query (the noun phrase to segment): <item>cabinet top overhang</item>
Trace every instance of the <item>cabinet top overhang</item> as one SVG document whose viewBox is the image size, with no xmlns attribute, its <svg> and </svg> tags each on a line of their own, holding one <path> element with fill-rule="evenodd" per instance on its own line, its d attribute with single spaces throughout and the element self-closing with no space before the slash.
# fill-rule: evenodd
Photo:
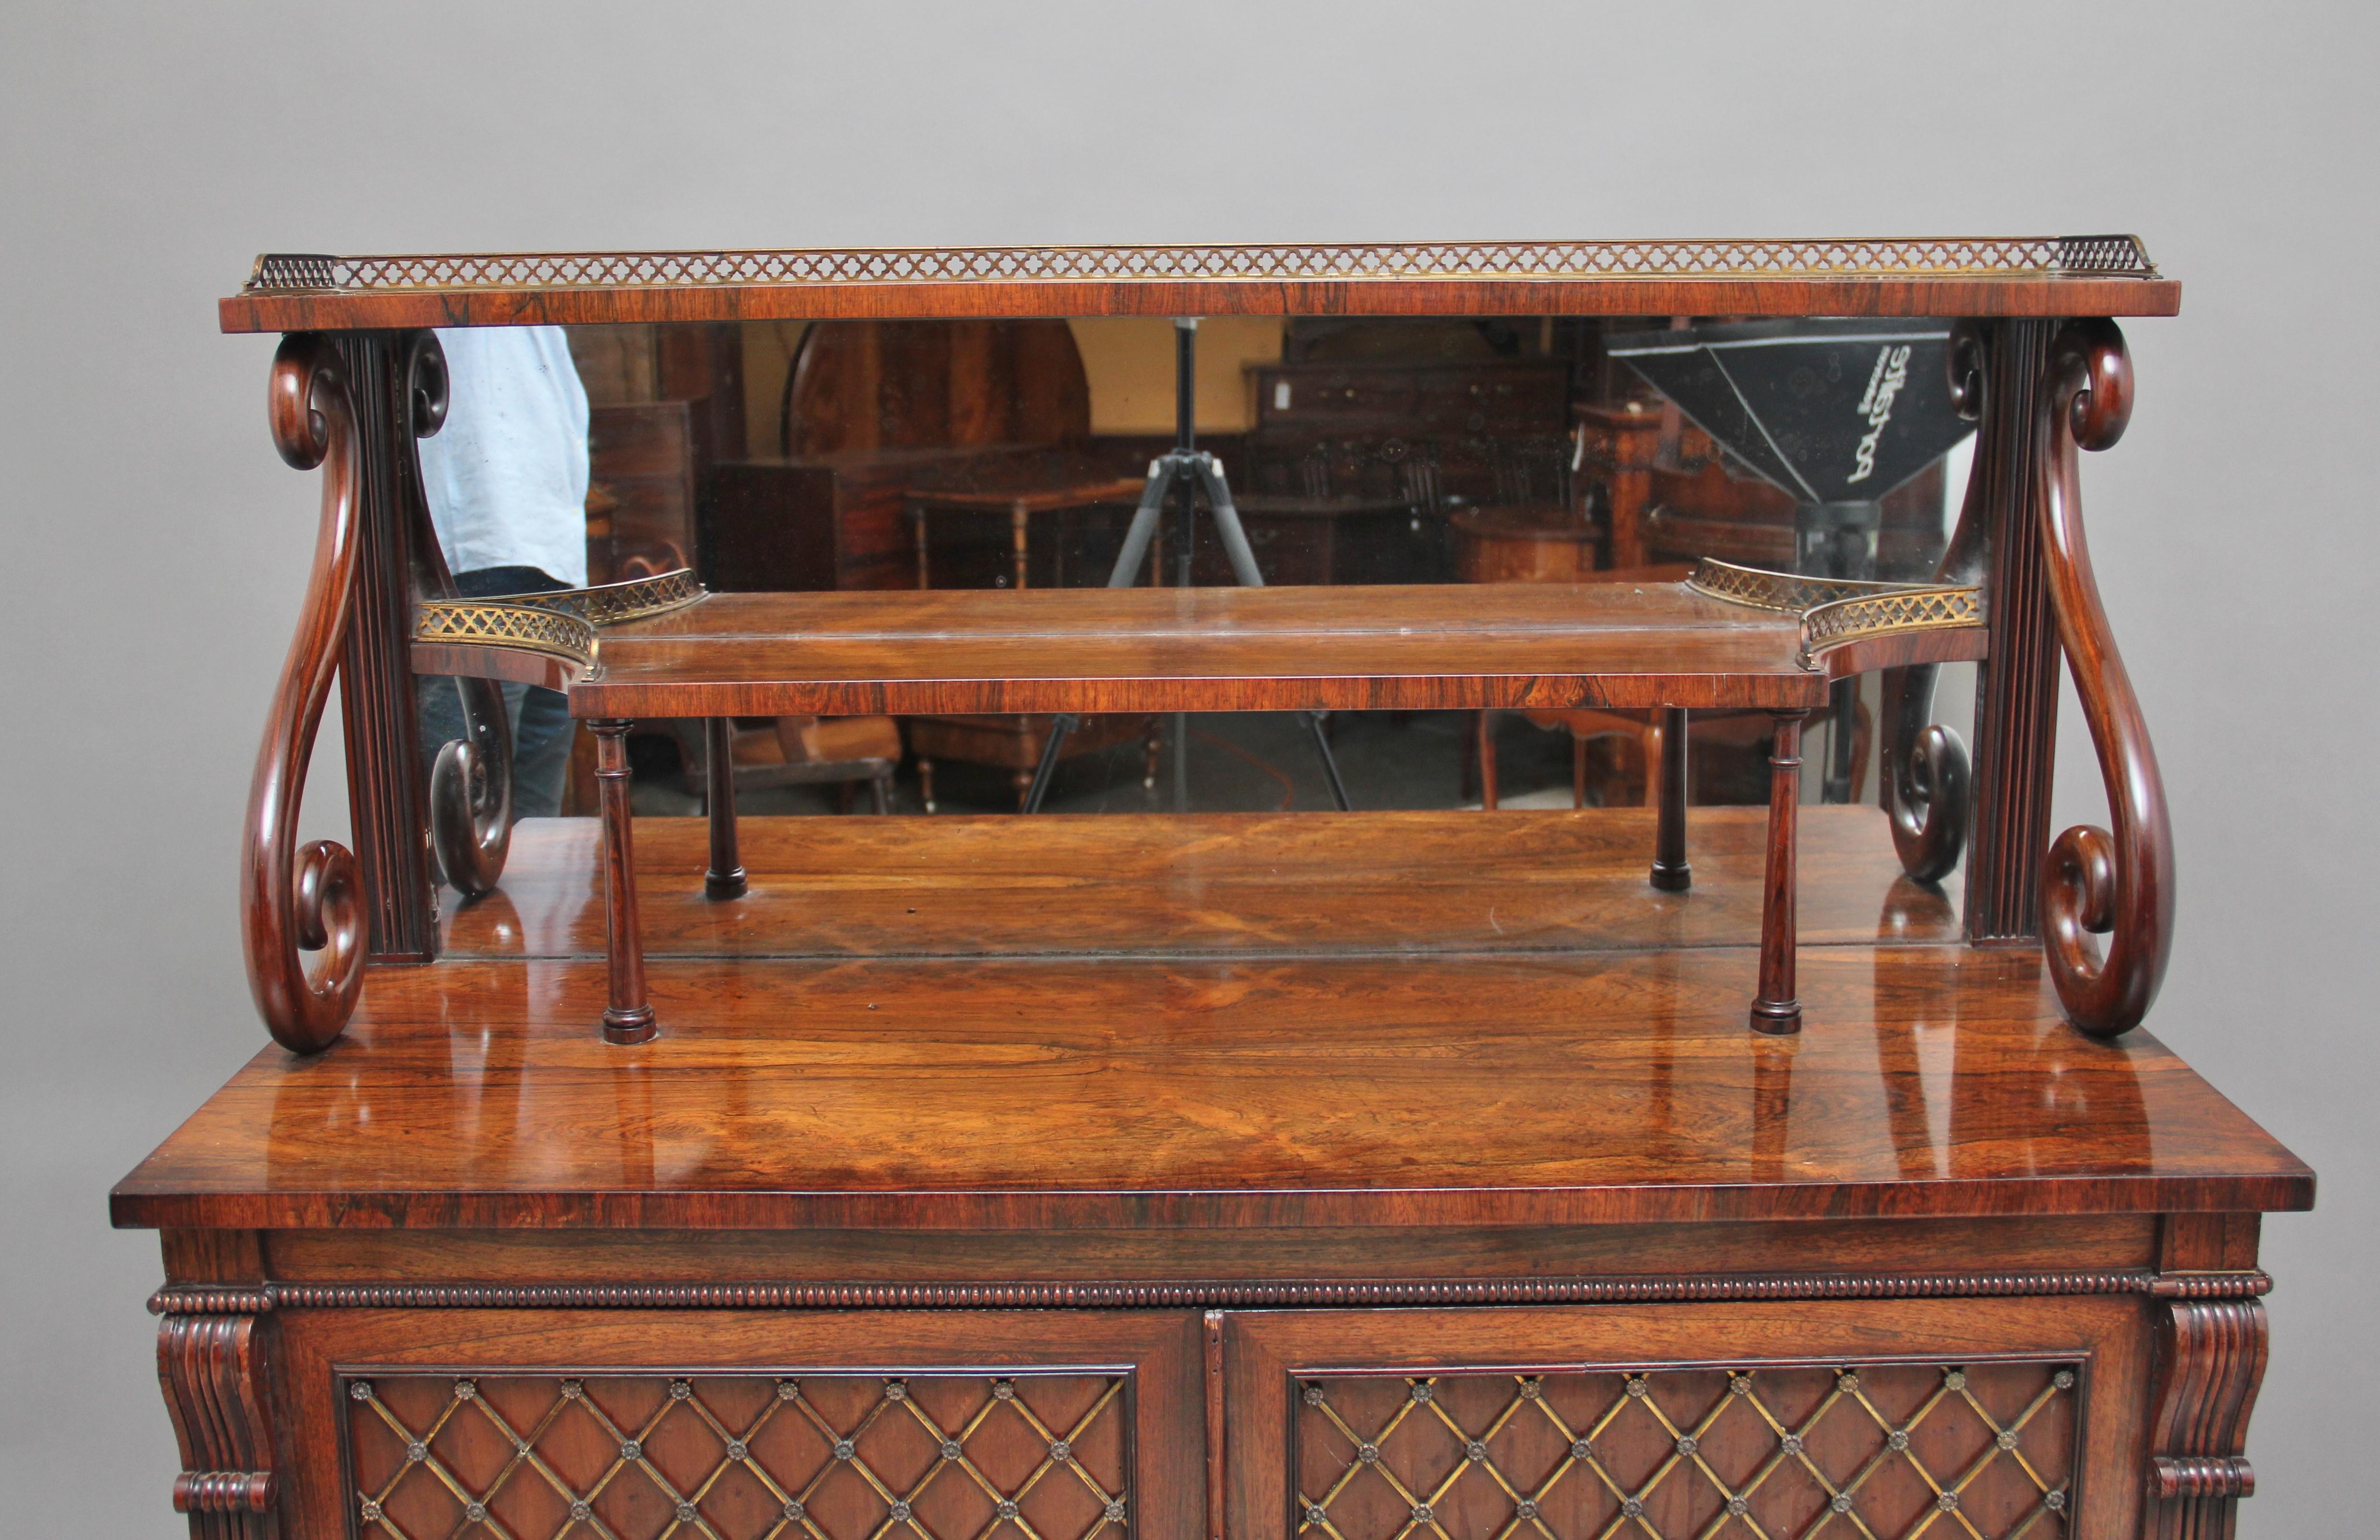
<svg viewBox="0 0 2380 1540">
<path fill-rule="evenodd" d="M 2161 276 L 2137 236 L 2097 236 L 1957 238 L 1564 241 L 978 248 L 383 256 L 262 254 L 240 292 L 219 302 L 225 332 L 871 318 L 1292 315 L 2153 316 L 2179 311 L 2180 282 Z"/>
</svg>

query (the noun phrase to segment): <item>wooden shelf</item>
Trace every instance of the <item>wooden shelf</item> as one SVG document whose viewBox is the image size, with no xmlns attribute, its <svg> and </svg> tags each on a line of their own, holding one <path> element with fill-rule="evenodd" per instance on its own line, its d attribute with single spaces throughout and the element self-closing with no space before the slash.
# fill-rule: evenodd
<svg viewBox="0 0 2380 1540">
<path fill-rule="evenodd" d="M 749 321 L 815 318 L 1261 315 L 1816 315 L 1993 316 L 2166 315 L 2179 309 L 2180 284 L 2162 276 L 2133 236 L 2010 237 L 1561 241 L 476 254 L 260 256 L 242 292 L 219 302 L 225 332 L 482 325 Z"/>
<path fill-rule="evenodd" d="M 650 1045 L 608 1047 L 590 1030 L 607 998 L 579 827 L 529 829 L 503 895 L 450 917 L 448 962 L 376 968 L 347 1034 L 318 1057 L 266 1049 L 115 1190 L 117 1224 L 166 1227 L 756 1230 L 1573 1224 L 2288 1209 L 2312 1203 L 2307 1170 L 2151 1037 L 2090 1041 L 2060 1022 L 2035 953 L 1946 944 L 1947 903 L 1900 883 L 1880 817 L 1852 808 L 1810 820 L 1804 906 L 1829 943 L 1803 946 L 1804 1032 L 1786 1040 L 1746 1033 L 1739 1003 L 1754 987 L 1756 861 L 1741 815 L 1705 814 L 1698 888 L 1675 897 L 1642 887 L 1642 817 L 1473 814 L 1313 817 L 1295 864 L 1278 843 L 1293 819 L 1151 819 L 1133 828 L 1110 864 L 1086 860 L 1091 819 L 752 820 L 755 896 L 657 930 L 650 982 L 663 1033 Z M 684 823 L 640 830 L 643 885 L 658 916 L 699 881 L 699 851 Z M 1615 949 L 1608 906 L 1633 877 L 1650 950 Z M 1325 879 L 1345 907 L 1341 934 L 1303 915 Z M 1464 871 L 1461 824 L 1478 831 Z"/>
<path fill-rule="evenodd" d="M 1814 709 L 1825 703 L 1830 678 L 1866 668 L 1981 657 L 1985 635 L 1980 624 L 1893 632 L 1809 653 L 1802 613 L 1719 600 L 1679 583 L 1345 588 L 962 590 L 710 595 L 686 608 L 601 628 L 598 669 L 465 639 L 417 639 L 417 672 L 520 677 L 525 657 L 534 678 L 568 687 L 574 715 L 604 718 L 1147 710 L 1589 708 Z"/>
<path fill-rule="evenodd" d="M 634 826 L 638 900 L 647 957 L 862 959 L 1073 955 L 1158 958 L 1585 952 L 1757 944 L 1766 816 L 1759 806 L 1694 807 L 1688 831 L 1696 885 L 1684 894 L 1654 891 L 1645 880 L 1656 825 L 1650 808 L 1489 814 L 1456 811 L 1107 816 L 743 819 L 740 851 L 752 888 L 743 899 L 721 903 L 703 896 L 708 826 L 700 818 L 638 819 Z M 441 955 L 452 959 L 602 959 L 606 939 L 597 819 L 528 819 L 516 826 L 503 887 L 476 903 L 441 896 Z M 1956 891 L 1907 882 L 1875 807 L 1804 806 L 1799 935 L 1803 945 L 1949 943 L 1961 939 Z"/>
</svg>

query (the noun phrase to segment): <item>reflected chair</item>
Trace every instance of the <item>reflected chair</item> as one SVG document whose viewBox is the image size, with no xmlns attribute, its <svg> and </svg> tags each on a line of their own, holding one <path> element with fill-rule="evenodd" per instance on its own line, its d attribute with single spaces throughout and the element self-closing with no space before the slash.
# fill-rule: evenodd
<svg viewBox="0 0 2380 1540">
<path fill-rule="evenodd" d="M 733 724 L 730 753 L 735 794 L 798 784 L 837 784 L 841 791 L 843 811 L 849 812 L 854 787 L 868 785 L 873 812 L 881 815 L 891 812 L 892 779 L 903 756 L 902 737 L 893 718 L 886 716 L 836 718 L 789 716 Z M 701 721 L 680 721 L 671 724 L 683 756 L 685 790 L 696 796 L 707 795 L 708 735 Z"/>
</svg>

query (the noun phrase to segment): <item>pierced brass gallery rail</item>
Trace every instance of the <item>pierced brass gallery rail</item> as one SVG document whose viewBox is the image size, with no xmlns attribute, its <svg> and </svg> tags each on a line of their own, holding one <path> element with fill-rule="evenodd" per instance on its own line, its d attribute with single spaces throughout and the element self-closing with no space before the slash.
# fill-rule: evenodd
<svg viewBox="0 0 2380 1540">
<path fill-rule="evenodd" d="M 697 603 L 708 593 L 688 571 L 682 570 L 590 588 L 472 600 L 430 600 L 419 605 L 415 632 L 416 642 L 504 648 L 558 659 L 590 676 L 600 671 L 600 627 L 648 618 Z"/>
<path fill-rule="evenodd" d="M 510 600 L 452 600 L 426 601 L 418 608 L 415 641 L 504 648 L 555 658 L 590 673 L 597 667 L 599 645 L 595 628 L 585 619 L 563 611 Z"/>
<path fill-rule="evenodd" d="M 1927 630 L 1982 627 L 1985 619 L 1979 588 L 1973 586 L 1913 584 L 1808 577 L 1740 566 L 1705 557 L 1686 582 L 1689 588 L 1712 599 L 1801 616 L 1804 661 L 1828 649 L 1867 637 Z"/>
<path fill-rule="evenodd" d="M 1845 599 L 1814 608 L 1803 615 L 1803 650 L 1811 654 L 1863 637 L 1912 631 L 1980 626 L 1985 623 L 1978 588 L 1916 588 Z"/>
<path fill-rule="evenodd" d="M 658 575 L 585 588 L 499 597 L 498 601 L 576 615 L 599 627 L 636 621 L 691 605 L 707 596 L 707 591 L 687 569 L 679 569 Z"/>
<path fill-rule="evenodd" d="M 992 248 L 393 255 L 264 254 L 258 258 L 243 291 L 250 295 L 375 291 L 934 283 L 1232 280 L 1249 281 L 1896 276 L 2085 276 L 2154 279 L 2158 272 L 2135 236 L 2112 235 L 1991 238 L 1570 241 Z"/>
</svg>

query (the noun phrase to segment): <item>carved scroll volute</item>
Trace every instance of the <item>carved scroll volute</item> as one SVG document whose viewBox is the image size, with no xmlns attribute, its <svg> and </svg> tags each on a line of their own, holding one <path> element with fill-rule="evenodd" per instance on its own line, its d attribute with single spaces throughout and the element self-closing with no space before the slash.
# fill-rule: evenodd
<svg viewBox="0 0 2380 1540">
<path fill-rule="evenodd" d="M 2255 1473 L 2244 1455 L 2249 1419 L 2266 1367 L 2269 1328 L 2262 1304 L 2254 1298 L 2171 1302 L 2158 1322 L 2148 1481 L 2151 1513 L 2143 1533 L 2159 1540 L 2211 1540 L 2234 1534 L 2237 1502 L 2255 1493 Z"/>
<path fill-rule="evenodd" d="M 281 1533 L 277 1519 L 279 1486 L 268 1405 L 269 1367 L 267 1326 L 251 1316 L 169 1316 L 161 1323 L 157 1352 L 160 1381 L 185 1468 L 173 1484 L 173 1509 L 188 1516 L 192 1540 L 270 1540 Z"/>
<path fill-rule="evenodd" d="M 1912 880 L 1934 884 L 1956 867 L 1964 847 L 1970 804 L 1970 762 L 1965 746 L 1954 730 L 1931 721 L 1937 665 L 1925 664 L 1887 671 L 1882 681 L 1886 746 L 1878 791 L 1904 870 Z M 1984 565 L 1983 475 L 1980 461 L 1970 476 L 1959 519 L 1937 572 L 1937 582 L 1967 586 L 1980 580 Z M 1948 353 L 1950 401 L 1963 418 L 1980 420 L 1986 394 L 1986 344 L 1982 329 L 1970 321 L 1953 330 Z"/>
<path fill-rule="evenodd" d="M 2112 447 L 2128 424 L 2132 396 L 2132 373 L 2121 333 L 2110 320 L 2069 321 L 2053 339 L 2037 409 L 2043 412 L 2035 501 L 2042 511 L 2049 582 L 2058 635 L 2094 741 L 2115 830 L 2078 825 L 2057 837 L 2041 877 L 2045 952 L 2061 1007 L 2076 1027 L 2095 1037 L 2115 1037 L 2139 1025 L 2154 1002 L 2170 951 L 2174 897 L 2170 830 L 2162 782 L 2147 729 L 2104 611 L 2082 531 L 2077 450 Z"/>
<path fill-rule="evenodd" d="M 433 763 L 428 794 L 431 842 L 447 881 L 468 899 L 482 896 L 496 887 L 507 858 L 512 813 L 511 730 L 499 686 L 492 680 L 460 678 L 452 681 L 460 695 L 465 737 L 442 746 Z M 456 594 L 431 522 L 419 461 L 418 441 L 435 435 L 443 424 L 447 406 L 448 372 L 443 349 L 433 331 L 420 330 L 407 334 L 401 352 L 402 410 L 401 437 L 409 472 L 407 492 L 414 522 L 416 599 L 452 599 Z"/>
<path fill-rule="evenodd" d="M 243 934 L 250 988 L 260 1013 L 275 1040 L 297 1053 L 319 1052 L 337 1037 L 352 1013 L 363 978 L 366 923 L 358 865 L 347 848 L 328 840 L 298 846 L 297 828 L 307 770 L 326 697 L 343 657 L 343 637 L 355 590 L 358 465 L 351 394 L 334 351 L 321 335 L 295 333 L 283 340 L 273 367 L 268 408 L 275 444 L 285 461 L 299 470 L 322 467 L 322 502 L 316 550 L 298 624 L 274 697 L 251 784 L 243 878 Z M 305 952 L 320 953 L 310 968 Z"/>
</svg>

